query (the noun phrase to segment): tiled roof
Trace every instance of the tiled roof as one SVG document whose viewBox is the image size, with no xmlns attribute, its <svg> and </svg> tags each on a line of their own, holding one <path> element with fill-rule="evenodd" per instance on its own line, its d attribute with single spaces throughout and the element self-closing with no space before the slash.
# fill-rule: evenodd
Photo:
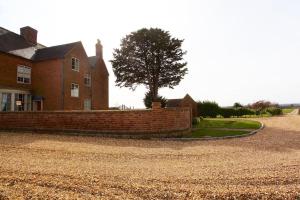
<svg viewBox="0 0 300 200">
<path fill-rule="evenodd" d="M 29 43 L 21 36 L 4 28 L 0 27 L 0 51 L 13 54 L 19 56 L 29 59 L 31 59 L 34 54 L 36 49 L 42 48 L 46 47 L 40 44 L 32 45 L 34 44 Z"/>
<path fill-rule="evenodd" d="M 100 57 L 94 56 L 90 56 L 92 57 L 88 57 L 89 64 L 93 67 L 96 67 L 97 62 L 99 58 Z M 101 65 L 105 66 L 103 67 L 105 68 L 103 68 L 105 73 L 108 75 L 109 75 L 109 74 L 104 61 L 102 59 L 99 61 L 103 63 Z"/>
<path fill-rule="evenodd" d="M 7 53 L 13 54 L 24 58 L 29 59 L 36 61 L 48 60 L 49 59 L 63 58 L 67 52 L 69 52 L 73 47 L 82 42 L 78 42 L 70 43 L 56 46 L 48 47 L 43 46 L 45 45 L 38 44 L 34 45 L 26 41 L 24 37 L 8 30 L 4 28 L 0 27 L 0 51 Z"/>
<path fill-rule="evenodd" d="M 4 52 L 8 52 L 13 51 L 19 49 L 24 49 L 30 47 L 32 47 L 32 44 L 30 44 L 21 36 L 17 34 L 0 27 L 0 50 Z"/>
<path fill-rule="evenodd" d="M 82 43 L 80 42 L 73 42 L 75 43 L 71 43 L 55 46 L 39 49 L 36 52 L 33 58 L 33 60 L 38 61 L 46 60 L 50 59 L 63 58 L 65 55 L 67 53 L 74 47 L 78 44 Z"/>
<path fill-rule="evenodd" d="M 92 57 L 88 57 L 89 64 L 93 67 L 95 67 L 96 66 L 97 58 L 96 56 L 90 56 Z"/>
<path fill-rule="evenodd" d="M 166 107 L 179 107 L 180 105 L 180 101 L 181 103 L 182 99 L 168 99 L 167 102 Z"/>
</svg>

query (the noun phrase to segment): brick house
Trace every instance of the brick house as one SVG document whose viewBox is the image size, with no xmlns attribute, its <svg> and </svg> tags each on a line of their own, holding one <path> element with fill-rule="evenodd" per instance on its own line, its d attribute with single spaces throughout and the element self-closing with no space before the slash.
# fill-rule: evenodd
<svg viewBox="0 0 300 200">
<path fill-rule="evenodd" d="M 27 26 L 20 29 L 20 35 L 0 27 L 0 111 L 20 111 L 63 110 L 103 110 L 108 109 L 109 94 L 108 77 L 109 75 L 103 59 L 102 46 L 99 39 L 96 44 L 96 56 L 88 57 L 81 42 L 77 42 L 49 47 L 37 43 L 37 30 Z"/>
<path fill-rule="evenodd" d="M 189 94 L 186 94 L 184 98 L 180 99 L 167 99 L 166 107 L 168 108 L 175 107 L 190 107 L 192 112 L 192 117 L 197 117 L 198 115 L 197 108 L 197 104 Z"/>
</svg>

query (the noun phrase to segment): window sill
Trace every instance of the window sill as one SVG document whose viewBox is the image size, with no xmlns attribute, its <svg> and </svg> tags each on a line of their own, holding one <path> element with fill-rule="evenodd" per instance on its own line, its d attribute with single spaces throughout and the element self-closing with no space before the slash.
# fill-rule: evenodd
<svg viewBox="0 0 300 200">
<path fill-rule="evenodd" d="M 17 82 L 17 84 L 21 84 L 30 85 L 32 83 L 29 83 Z"/>
</svg>

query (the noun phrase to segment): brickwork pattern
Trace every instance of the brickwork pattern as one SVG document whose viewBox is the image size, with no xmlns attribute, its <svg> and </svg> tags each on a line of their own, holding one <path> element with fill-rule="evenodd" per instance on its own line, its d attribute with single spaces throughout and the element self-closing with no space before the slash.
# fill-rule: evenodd
<svg viewBox="0 0 300 200">
<path fill-rule="evenodd" d="M 35 112 L 4 112 L 0 113 L 0 130 L 32 130 L 67 131 L 72 131 L 104 133 L 125 134 L 130 134 L 149 133 L 153 134 L 160 133 L 164 133 L 180 131 L 191 131 L 191 117 L 189 108 L 169 108 L 167 109 L 139 110 L 127 111 L 81 111 Z"/>
</svg>

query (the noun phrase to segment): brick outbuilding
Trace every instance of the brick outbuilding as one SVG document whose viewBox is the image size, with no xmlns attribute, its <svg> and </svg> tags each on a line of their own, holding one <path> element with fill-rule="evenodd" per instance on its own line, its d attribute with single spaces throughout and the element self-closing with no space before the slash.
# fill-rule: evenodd
<svg viewBox="0 0 300 200">
<path fill-rule="evenodd" d="M 106 110 L 109 106 L 109 92 L 108 79 L 109 75 L 104 61 L 101 42 L 98 40 L 96 44 L 96 56 L 88 57 L 82 44 L 80 41 L 51 47 L 47 47 L 37 42 L 37 35 L 38 31 L 28 26 L 20 28 L 20 35 L 0 27 L 0 111 L 24 111 L 55 110 Z"/>
<path fill-rule="evenodd" d="M 190 107 L 192 112 L 192 117 L 197 117 L 197 104 L 189 94 L 186 94 L 184 98 L 180 99 L 167 99 L 167 103 L 166 106 L 167 108 L 176 107 Z"/>
</svg>

